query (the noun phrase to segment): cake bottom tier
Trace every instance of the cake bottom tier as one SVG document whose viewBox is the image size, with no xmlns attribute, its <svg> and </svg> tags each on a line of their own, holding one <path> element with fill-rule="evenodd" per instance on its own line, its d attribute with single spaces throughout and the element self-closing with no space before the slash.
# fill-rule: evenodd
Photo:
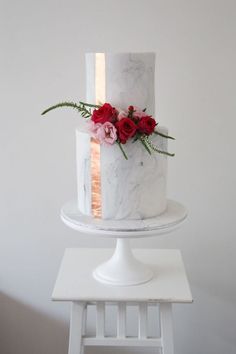
<svg viewBox="0 0 236 354">
<path fill-rule="evenodd" d="M 100 145 L 92 141 L 88 133 L 77 130 L 76 135 L 77 176 L 78 198 L 78 207 L 81 212 L 86 215 L 92 215 L 106 219 L 129 219 L 134 220 L 150 218 L 159 215 L 165 211 L 167 204 L 166 193 L 167 171 L 167 156 L 154 152 L 150 156 L 140 142 L 129 142 L 123 146 L 129 160 L 125 159 L 117 145 L 109 146 Z M 150 138 L 156 146 L 162 150 L 167 150 L 167 139 L 155 135 Z M 166 134 L 168 129 L 160 126 L 159 131 Z"/>
</svg>

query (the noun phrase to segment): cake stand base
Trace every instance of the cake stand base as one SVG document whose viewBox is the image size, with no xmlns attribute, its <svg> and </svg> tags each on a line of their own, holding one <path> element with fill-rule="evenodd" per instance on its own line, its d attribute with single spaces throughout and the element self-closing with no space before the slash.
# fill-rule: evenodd
<svg viewBox="0 0 236 354">
<path fill-rule="evenodd" d="M 135 258 L 130 247 L 129 239 L 134 238 L 139 238 L 161 235 L 169 233 L 177 229 L 187 217 L 187 211 L 185 207 L 176 201 L 170 200 L 167 201 L 167 207 L 164 213 L 158 216 L 149 219 L 129 220 L 110 220 L 98 219 L 91 216 L 83 215 L 78 209 L 77 199 L 66 204 L 61 211 L 61 217 L 64 223 L 71 228 L 80 232 L 94 235 L 94 237 L 103 237 L 116 238 L 117 242 L 115 251 L 111 258 L 98 266 L 93 272 L 93 277 L 100 282 L 111 285 L 124 286 L 137 285 L 147 282 L 153 278 L 153 272 L 149 267 Z"/>
<path fill-rule="evenodd" d="M 141 284 L 147 282 L 152 279 L 153 275 L 152 270 L 142 263 L 135 258 L 130 247 L 129 239 L 118 238 L 115 251 L 111 258 L 96 268 L 93 273 L 94 278 L 99 281 L 106 284 L 121 286 L 128 286 Z"/>
</svg>

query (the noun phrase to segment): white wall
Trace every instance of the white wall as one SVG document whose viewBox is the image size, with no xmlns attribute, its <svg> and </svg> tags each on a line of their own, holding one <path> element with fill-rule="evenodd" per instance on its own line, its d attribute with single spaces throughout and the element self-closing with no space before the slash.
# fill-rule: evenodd
<svg viewBox="0 0 236 354">
<path fill-rule="evenodd" d="M 235 22 L 236 2 L 227 0 L 173 1 L 156 0 L 134 1 L 43 0 L 39 1 L 25 0 L 18 1 L 2 0 L 0 4 L 0 103 L 0 153 L 1 157 L 0 210 L 1 219 L 0 228 L 0 350 L 1 354 L 66 354 L 69 305 L 50 302 L 50 297 L 61 258 L 65 247 L 111 246 L 114 242 L 80 235 L 63 225 L 59 217 L 59 209 L 63 203 L 76 194 L 75 173 L 75 153 L 74 130 L 78 117 L 73 111 L 58 111 L 43 119 L 39 113 L 47 106 L 63 99 L 77 100 L 85 96 L 84 51 L 157 51 L 157 110 L 160 122 L 168 127 L 177 140 L 170 148 L 176 152 L 176 158 L 169 160 L 169 196 L 183 202 L 189 209 L 189 220 L 185 226 L 173 235 L 134 242 L 135 246 L 180 248 L 183 254 L 195 301 L 193 305 L 175 306 L 175 334 L 176 354 L 232 354 L 236 352 L 235 323 L 236 288 L 234 275 L 236 262 L 235 251 L 235 210 L 236 204 L 235 181 L 236 175 L 235 162 L 236 108 L 235 91 L 236 73 Z"/>
</svg>

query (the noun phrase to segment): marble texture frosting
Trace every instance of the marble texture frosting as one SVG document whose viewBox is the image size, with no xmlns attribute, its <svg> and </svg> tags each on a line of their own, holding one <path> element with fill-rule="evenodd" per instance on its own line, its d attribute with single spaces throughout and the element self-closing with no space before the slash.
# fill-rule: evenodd
<svg viewBox="0 0 236 354">
<path fill-rule="evenodd" d="M 127 108 L 131 104 L 143 108 L 148 108 L 149 114 L 154 115 L 155 111 L 155 91 L 154 87 L 155 81 L 155 53 L 104 53 L 105 67 L 105 95 L 106 101 L 112 103 L 113 106 L 123 109 Z M 96 53 L 86 53 L 86 98 L 88 102 L 96 102 L 96 82 L 95 78 L 96 64 Z"/>
<path fill-rule="evenodd" d="M 101 145 L 100 152 L 100 167 L 102 218 L 119 220 L 126 219 L 138 220 L 154 217 L 164 212 L 167 206 L 166 191 L 167 169 L 167 156 L 154 152 L 150 156 L 141 143 L 129 141 L 123 146 L 128 156 L 128 160 L 125 159 L 117 145 L 109 146 Z M 147 112 L 155 117 L 155 93 L 154 89 L 155 63 L 155 53 L 120 53 L 116 54 L 104 53 L 105 63 L 105 100 L 114 106 L 125 109 L 130 105 L 147 108 Z M 78 203 L 79 210 L 86 215 L 92 215 L 91 203 L 91 150 L 89 134 L 78 129 L 76 133 L 77 159 Z M 96 53 L 88 53 L 86 57 L 86 69 L 87 87 L 86 96 L 87 102 L 97 102 L 96 91 Z M 167 151 L 167 139 L 153 133 L 150 138 L 155 145 L 161 150 Z M 160 132 L 167 134 L 167 128 L 159 127 Z"/>
<path fill-rule="evenodd" d="M 125 145 L 125 149 L 129 160 L 125 160 L 120 150 L 117 145 L 107 147 L 102 145 L 100 155 L 101 183 L 102 211 L 102 218 L 107 219 L 144 219 L 153 217 L 158 215 L 165 211 L 167 203 L 166 196 L 167 164 L 167 157 L 154 152 L 150 156 L 140 143 L 134 144 L 130 142 Z M 77 148 L 77 165 L 78 187 L 78 206 L 80 211 L 86 215 L 91 215 L 91 166 L 90 143 L 90 137 L 87 133 L 76 130 Z M 159 149 L 167 150 L 167 140 L 159 136 L 154 136 L 152 140 Z M 168 129 L 162 127 L 158 130 L 166 134 Z"/>
<path fill-rule="evenodd" d="M 155 73 L 155 54 L 151 53 L 109 54 L 109 53 L 105 55 L 106 67 L 106 98 L 107 102 L 111 102 L 115 106 L 123 109 L 128 107 L 131 104 L 143 108 L 148 108 L 149 114 L 154 115 L 155 105 L 154 85 Z"/>
<path fill-rule="evenodd" d="M 77 128 L 76 133 L 76 148 L 77 182 L 78 204 L 79 210 L 86 215 L 91 215 L 91 208 L 92 202 L 91 191 L 92 193 L 91 184 L 91 149 L 90 142 L 91 138 L 88 133 L 80 131 Z"/>
</svg>

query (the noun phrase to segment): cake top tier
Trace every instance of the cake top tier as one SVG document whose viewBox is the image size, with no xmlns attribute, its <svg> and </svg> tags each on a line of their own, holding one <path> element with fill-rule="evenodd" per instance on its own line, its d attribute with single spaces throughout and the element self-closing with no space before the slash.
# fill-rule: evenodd
<svg viewBox="0 0 236 354">
<path fill-rule="evenodd" d="M 87 85 L 86 98 L 88 102 L 93 102 L 100 103 L 109 102 L 114 106 L 125 110 L 130 105 L 137 106 L 141 108 L 146 108 L 149 114 L 154 115 L 155 107 L 155 53 L 86 53 L 86 71 Z"/>
</svg>

